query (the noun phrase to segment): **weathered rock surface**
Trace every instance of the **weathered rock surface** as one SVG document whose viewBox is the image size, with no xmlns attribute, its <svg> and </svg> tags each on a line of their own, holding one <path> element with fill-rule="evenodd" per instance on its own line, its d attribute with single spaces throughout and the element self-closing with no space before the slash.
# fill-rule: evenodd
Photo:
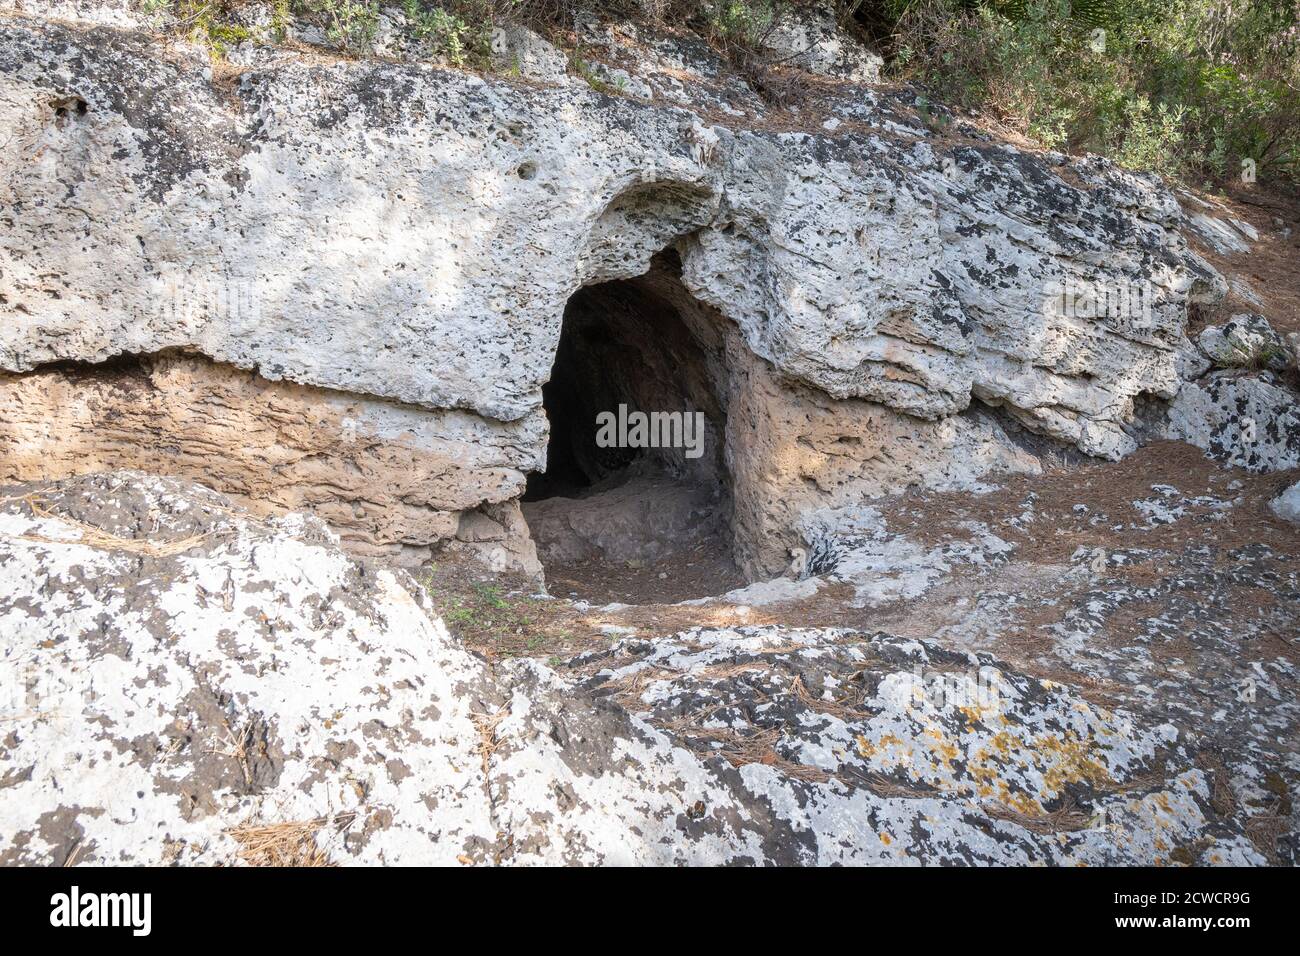
<svg viewBox="0 0 1300 956">
<path fill-rule="evenodd" d="M 1281 517 L 1296 524 L 1300 524 L 1300 482 L 1296 482 L 1285 489 L 1271 504 L 1272 511 Z"/>
<path fill-rule="evenodd" d="M 1228 255 L 1249 252 L 1251 237 L 1246 230 L 1251 228 L 1246 224 L 1236 221 L 1230 222 L 1206 212 L 1193 212 L 1187 219 L 1189 227 L 1216 252 Z"/>
<path fill-rule="evenodd" d="M 1287 344 L 1262 315 L 1250 313 L 1234 315 L 1222 325 L 1210 326 L 1203 330 L 1197 338 L 1197 345 L 1219 367 L 1231 367 L 1266 368 L 1276 372 L 1285 372 L 1292 366 L 1292 358 Z"/>
<path fill-rule="evenodd" d="M 763 366 L 776 419 L 812 403 L 902 431 L 968 432 L 959 416 L 980 403 L 997 406 L 1028 429 L 1094 455 L 1117 457 L 1137 446 L 1126 428 L 1136 396 L 1174 397 L 1189 297 L 1222 295 L 1222 281 L 1182 240 L 1179 204 L 1153 180 L 1124 173 L 1098 160 L 1041 159 L 994 143 L 958 120 L 939 138 L 901 95 L 850 83 L 827 88 L 803 118 L 772 121 L 761 101 L 702 45 L 675 38 L 598 31 L 602 60 L 635 80 L 618 96 L 536 69 L 526 82 L 396 62 L 334 60 L 244 43 L 232 67 L 214 72 L 205 50 L 88 22 L 86 17 L 139 26 L 94 2 L 59 8 L 74 24 L 8 13 L 0 43 L 0 127 L 6 140 L 3 202 L 12 225 L 1 238 L 0 368 L 21 375 L 57 362 L 98 363 L 124 353 L 151 355 L 178 348 L 275 380 L 429 411 L 435 433 L 449 411 L 473 418 L 484 445 L 473 457 L 525 470 L 543 456 L 539 392 L 553 365 L 564 306 L 581 286 L 645 274 L 655 254 L 671 246 L 680 257 L 683 292 L 726 322 L 732 368 Z M 812 486 L 786 508 L 788 486 L 758 484 L 736 497 L 745 566 L 771 571 L 804 507 L 846 503 Z M 383 517 L 364 499 L 360 521 L 392 529 L 354 533 L 409 546 L 447 539 L 446 502 L 397 500 Z M 817 452 L 843 461 L 857 485 L 910 483 L 913 462 L 946 457 L 922 439 L 873 459 L 865 448 Z M 1052 307 L 1061 287 L 1142 288 L 1148 308 L 1135 317 Z M 49 461 L 68 462 L 91 440 L 71 430 Z M 216 472 L 222 492 L 273 479 Z M 1003 448 L 975 459 L 994 468 L 1020 453 L 994 433 Z M 0 399 L 5 408 L 33 386 L 9 378 Z M 737 430 L 724 438 L 731 450 L 752 439 Z M 508 479 L 473 503 L 491 504 Z M 760 530 L 780 539 L 766 551 Z"/>
<path fill-rule="evenodd" d="M 434 411 L 282 381 L 277 382 L 196 356 L 168 354 L 94 370 L 47 368 L 26 376 L 0 375 L 4 413 L 0 420 L 0 483 L 135 467 L 202 478 L 265 515 L 303 509 L 328 522 L 355 552 L 395 554 L 414 564 L 429 557 L 429 542 L 456 538 L 463 522 L 497 520 L 508 557 L 493 560 L 504 568 L 536 573 L 537 562 L 514 500 L 523 492 L 526 471 L 537 469 L 546 425 L 541 415 L 505 423 L 457 410 Z"/>
<path fill-rule="evenodd" d="M 659 560 L 669 549 L 680 549 L 725 533 L 721 505 L 711 490 L 661 477 L 638 477 L 605 492 L 573 499 L 555 497 L 521 506 L 544 563 L 604 560 L 619 562 Z"/>
<path fill-rule="evenodd" d="M 1300 466 L 1300 394 L 1270 372 L 1254 374 L 1239 370 L 1214 371 L 1203 378 L 1185 384 L 1168 408 L 1163 432 L 1168 437 L 1189 442 L 1207 451 L 1212 457 L 1256 471 L 1277 471 Z"/>
<path fill-rule="evenodd" d="M 797 8 L 778 21 L 764 43 L 779 64 L 799 66 L 813 73 L 859 82 L 875 82 L 879 80 L 883 59 L 840 29 L 830 11 Z"/>
<path fill-rule="evenodd" d="M 0 748 L 0 860 L 7 862 L 230 862 L 239 850 L 240 823 L 303 823 L 335 862 L 914 863 L 1261 863 L 1241 812 L 1223 803 L 1177 720 L 1099 708 L 1060 684 L 1026 677 L 984 654 L 954 652 L 926 642 L 842 629 L 701 629 L 658 642 L 627 640 L 551 669 L 527 660 L 491 666 L 450 639 L 408 577 L 347 559 L 320 526 L 299 517 L 258 522 L 210 491 L 172 480 L 122 473 L 7 490 L 0 514 L 0 643 L 7 712 Z"/>
</svg>

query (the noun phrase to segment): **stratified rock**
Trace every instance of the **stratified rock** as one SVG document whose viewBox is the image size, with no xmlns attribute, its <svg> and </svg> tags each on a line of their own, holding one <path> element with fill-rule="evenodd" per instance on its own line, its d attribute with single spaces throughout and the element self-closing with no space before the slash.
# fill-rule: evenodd
<svg viewBox="0 0 1300 956">
<path fill-rule="evenodd" d="M 429 559 L 429 543 L 454 537 L 464 517 L 479 508 L 517 512 L 526 472 L 538 468 L 546 424 L 541 413 L 513 422 L 499 422 L 459 410 L 430 410 L 283 381 L 271 382 L 255 374 L 192 355 L 163 354 L 70 375 L 61 369 L 43 369 L 25 376 L 0 375 L 4 413 L 0 423 L 0 481 L 31 481 L 50 476 L 144 467 L 160 473 L 198 475 L 262 514 L 303 509 L 328 522 L 353 552 L 383 553 L 411 565 Z M 532 574 L 538 571 L 526 527 L 506 519 L 510 532 L 503 549 L 490 548 L 489 564 Z"/>
</svg>

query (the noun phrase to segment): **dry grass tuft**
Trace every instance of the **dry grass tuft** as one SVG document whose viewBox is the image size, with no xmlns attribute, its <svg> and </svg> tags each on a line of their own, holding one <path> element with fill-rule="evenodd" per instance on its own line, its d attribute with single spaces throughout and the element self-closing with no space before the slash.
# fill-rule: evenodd
<svg viewBox="0 0 1300 956">
<path fill-rule="evenodd" d="M 317 845 L 316 836 L 328 821 L 325 817 L 310 820 L 273 823 L 246 823 L 226 831 L 241 847 L 237 854 L 238 859 L 250 866 L 263 867 L 324 867 L 337 865 L 330 861 L 328 854 Z"/>
<path fill-rule="evenodd" d="M 722 756 L 735 767 L 756 764 L 772 767 L 785 776 L 811 783 L 825 783 L 833 777 L 831 773 L 816 767 L 800 764 L 780 756 L 774 746 L 783 734 L 779 728 L 760 729 L 746 736 L 734 730 L 723 728 L 705 728 L 680 726 L 672 728 L 684 736 L 700 741 L 717 742 L 723 744 L 720 749 L 707 751 Z"/>
<path fill-rule="evenodd" d="M 717 681 L 728 680 L 752 672 L 767 672 L 769 669 L 767 665 L 754 662 L 726 664 L 716 664 L 707 666 L 696 672 L 693 676 L 701 680 Z"/>
<path fill-rule="evenodd" d="M 252 741 L 252 719 L 246 721 L 239 730 L 233 729 L 228 721 L 224 721 L 224 740 L 215 741 L 219 745 L 209 748 L 208 753 L 229 758 L 235 761 L 240 768 L 247 788 L 252 791 L 252 770 L 249 757 L 248 748 Z"/>
<path fill-rule="evenodd" d="M 1283 813 L 1281 799 L 1263 812 L 1249 816 L 1245 822 L 1245 833 L 1252 843 L 1266 858 L 1275 863 L 1278 862 L 1277 841 L 1289 831 L 1291 826 L 1288 816 Z"/>
<path fill-rule="evenodd" d="M 846 721 L 854 719 L 861 719 L 863 715 L 859 707 L 834 700 L 825 700 L 814 696 L 807 688 L 800 675 L 796 675 L 792 683 L 791 691 L 797 700 L 812 710 L 840 718 Z"/>
<path fill-rule="evenodd" d="M 640 703 L 640 697 L 647 685 L 657 681 L 679 676 L 680 672 L 669 668 L 653 665 L 602 683 L 601 690 L 610 690 L 610 696 L 629 710 L 635 710 Z"/>
<path fill-rule="evenodd" d="M 864 786 L 877 796 L 893 799 L 913 799 L 932 798 L 940 792 L 937 788 L 921 782 L 899 781 L 878 772 L 861 772 L 851 767 L 842 767 L 841 772 L 841 779 Z"/>
<path fill-rule="evenodd" d="M 1092 825 L 1094 817 L 1079 809 L 1072 799 L 1066 799 L 1059 810 L 1047 813 L 1033 815 L 1020 812 L 1004 805 L 996 803 L 986 804 L 982 808 L 986 815 L 992 818 L 1014 823 L 1032 832 L 1043 834 L 1053 834 L 1061 832 L 1085 830 Z"/>
<path fill-rule="evenodd" d="M 503 707 L 495 714 L 486 714 L 472 711 L 469 716 L 479 735 L 479 752 L 482 770 L 485 778 L 489 776 L 490 762 L 492 757 L 499 744 L 495 729 L 509 713 L 508 708 Z"/>
<path fill-rule="evenodd" d="M 79 544 L 102 550 L 121 551 L 157 557 L 171 557 L 189 550 L 211 537 L 211 532 L 166 542 L 156 542 L 144 539 L 123 538 L 69 516 L 57 514 L 50 510 L 34 495 L 28 495 L 18 499 L 26 502 L 35 517 L 59 521 L 78 531 L 82 537 L 76 540 L 65 540 L 49 538 L 38 534 L 18 535 L 18 539 L 50 544 Z"/>
</svg>

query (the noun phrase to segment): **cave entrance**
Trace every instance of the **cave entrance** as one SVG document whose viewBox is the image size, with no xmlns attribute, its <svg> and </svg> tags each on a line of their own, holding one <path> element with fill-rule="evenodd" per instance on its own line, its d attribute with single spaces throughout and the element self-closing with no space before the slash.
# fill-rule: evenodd
<svg viewBox="0 0 1300 956">
<path fill-rule="evenodd" d="M 551 378 L 543 388 L 543 401 L 550 425 L 546 470 L 530 476 L 522 506 L 553 593 L 601 602 L 665 603 L 720 593 L 744 583 L 731 555 L 731 496 L 724 452 L 726 371 L 721 338 L 707 310 L 692 298 L 680 281 L 680 263 L 672 252 L 657 257 L 645 277 L 604 282 L 579 289 L 567 304 Z"/>
</svg>

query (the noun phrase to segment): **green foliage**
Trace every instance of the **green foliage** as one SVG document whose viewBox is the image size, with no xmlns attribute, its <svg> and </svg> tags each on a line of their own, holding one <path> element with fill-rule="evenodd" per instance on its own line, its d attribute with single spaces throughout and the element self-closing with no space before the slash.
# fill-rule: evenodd
<svg viewBox="0 0 1300 956">
<path fill-rule="evenodd" d="M 299 9 L 306 13 L 316 15 L 322 20 L 328 41 L 340 48 L 355 54 L 369 52 L 372 47 L 379 21 L 380 7 L 378 0 L 299 0 Z"/>
<path fill-rule="evenodd" d="M 411 33 L 415 38 L 428 44 L 433 55 L 444 58 L 454 66 L 485 65 L 491 60 L 491 31 L 497 20 L 497 13 L 490 2 L 479 2 L 475 0 L 447 3 L 438 3 L 427 0 L 403 0 L 403 7 Z"/>
<path fill-rule="evenodd" d="M 1291 357 L 1285 349 L 1274 343 L 1253 339 L 1243 340 L 1229 335 L 1224 343 L 1226 347 L 1216 358 L 1223 367 L 1262 370 L 1275 365 L 1279 362 L 1289 364 Z"/>
<path fill-rule="evenodd" d="M 229 48 L 247 40 L 255 38 L 255 30 L 233 21 L 231 0 L 140 0 L 140 10 L 159 24 L 169 16 L 173 18 L 191 42 L 204 43 L 216 58 L 223 56 Z"/>
<path fill-rule="evenodd" d="M 757 47 L 779 21 L 780 11 L 775 0 L 705 0 L 703 8 L 710 29 L 714 36 L 725 44 L 732 44 L 750 49 Z"/>
<path fill-rule="evenodd" d="M 596 68 L 583 54 L 582 47 L 575 49 L 570 59 L 569 67 L 575 72 L 595 91 L 609 95 L 616 95 L 624 92 L 624 81 L 620 76 L 612 83 L 603 78 Z"/>
<path fill-rule="evenodd" d="M 882 0 L 895 22 L 892 68 L 896 77 L 925 83 L 945 99 L 988 110 L 1050 147 L 1107 154 L 1129 168 L 1155 169 L 1167 175 L 1221 180 L 1239 172 L 1242 159 L 1254 160 L 1259 175 L 1295 183 L 1300 179 L 1300 42 L 1295 0 L 1076 0 Z"/>
</svg>

